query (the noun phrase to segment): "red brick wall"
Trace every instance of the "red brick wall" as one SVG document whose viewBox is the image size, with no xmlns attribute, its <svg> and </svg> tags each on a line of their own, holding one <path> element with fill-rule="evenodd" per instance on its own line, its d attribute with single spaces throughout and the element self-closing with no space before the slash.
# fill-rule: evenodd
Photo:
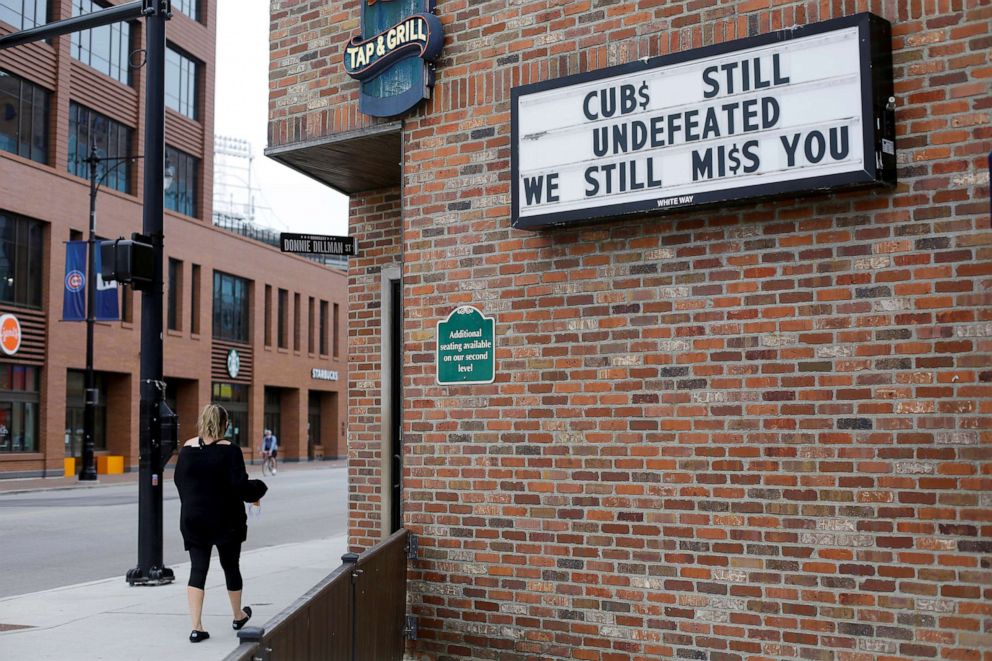
<svg viewBox="0 0 992 661">
<path fill-rule="evenodd" d="M 384 464 L 389 461 L 388 434 L 384 433 L 381 409 L 384 404 L 382 359 L 381 355 L 383 308 L 382 293 L 382 269 L 398 268 L 400 264 L 400 191 L 395 190 L 352 196 L 350 203 L 350 232 L 359 246 L 358 255 L 349 259 L 348 322 L 348 447 L 349 469 L 349 522 L 350 544 L 355 551 L 370 548 L 387 533 L 383 521 L 388 521 L 388 489 L 384 489 L 382 477 Z"/>
<path fill-rule="evenodd" d="M 412 611 L 421 618 L 417 658 L 548 659 L 992 659 L 992 239 L 985 155 L 991 150 L 989 2 L 623 2 L 441 2 L 438 9 L 448 35 L 434 99 L 405 119 L 403 192 L 405 525 L 422 538 L 412 577 Z M 510 87 L 866 10 L 893 22 L 900 186 L 894 190 L 819 195 L 535 234 L 509 228 Z M 357 26 L 357 3 L 274 2 L 272 144 L 285 144 L 364 126 L 340 63 L 340 48 Z M 371 193 L 352 200 L 352 229 L 363 248 L 350 273 L 352 545 L 367 548 L 377 521 L 378 344 L 376 259 L 393 263 L 398 212 L 393 198 L 387 222 Z M 497 381 L 492 386 L 434 386 L 434 325 L 460 303 L 472 303 L 497 319 Z M 365 253 L 363 235 L 384 240 L 390 255 Z M 319 58 L 288 44 L 312 36 Z"/>
</svg>

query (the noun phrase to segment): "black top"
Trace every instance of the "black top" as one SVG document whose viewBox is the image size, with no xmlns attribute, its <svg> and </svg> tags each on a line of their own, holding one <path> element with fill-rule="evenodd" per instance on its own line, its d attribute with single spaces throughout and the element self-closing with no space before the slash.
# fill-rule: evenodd
<svg viewBox="0 0 992 661">
<path fill-rule="evenodd" d="M 184 446 L 180 451 L 173 478 L 181 500 L 180 528 L 187 551 L 192 546 L 205 546 L 246 540 L 247 518 L 243 502 L 257 502 L 265 493 L 268 487 L 260 480 L 249 479 L 240 447 L 232 444 L 202 444 L 198 446 Z"/>
</svg>

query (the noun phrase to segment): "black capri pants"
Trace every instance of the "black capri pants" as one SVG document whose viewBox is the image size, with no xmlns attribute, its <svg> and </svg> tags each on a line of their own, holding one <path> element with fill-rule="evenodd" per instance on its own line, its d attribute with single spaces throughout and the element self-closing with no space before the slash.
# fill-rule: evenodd
<svg viewBox="0 0 992 661">
<path fill-rule="evenodd" d="M 242 591 L 243 583 L 239 564 L 240 558 L 241 542 L 231 542 L 217 545 L 220 562 L 225 575 L 226 586 L 228 591 Z M 204 590 L 206 578 L 209 567 L 212 546 L 194 546 L 190 545 L 189 552 L 191 563 L 190 576 L 188 586 Z"/>
</svg>

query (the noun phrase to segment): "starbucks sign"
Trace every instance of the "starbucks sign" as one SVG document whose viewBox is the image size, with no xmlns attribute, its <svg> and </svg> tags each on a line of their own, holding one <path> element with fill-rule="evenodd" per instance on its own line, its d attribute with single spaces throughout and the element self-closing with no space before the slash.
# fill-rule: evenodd
<svg viewBox="0 0 992 661">
<path fill-rule="evenodd" d="M 237 377 L 240 372 L 240 355 L 236 349 L 230 349 L 227 358 L 227 370 L 229 375 L 232 379 Z"/>
<path fill-rule="evenodd" d="M 437 333 L 436 380 L 439 385 L 485 384 L 493 383 L 495 379 L 495 319 L 483 316 L 479 310 L 471 306 L 460 306 L 453 311 L 445 321 L 437 322 Z"/>
</svg>

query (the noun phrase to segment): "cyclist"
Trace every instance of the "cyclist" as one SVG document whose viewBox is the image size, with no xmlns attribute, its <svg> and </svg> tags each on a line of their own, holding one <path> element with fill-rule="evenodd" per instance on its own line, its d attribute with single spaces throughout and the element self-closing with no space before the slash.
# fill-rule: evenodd
<svg viewBox="0 0 992 661">
<path fill-rule="evenodd" d="M 278 450 L 278 440 L 276 436 L 272 434 L 271 429 L 265 429 L 263 435 L 261 451 L 262 450 L 263 464 L 271 458 L 271 471 L 274 476 L 276 473 L 276 461 Z"/>
</svg>

